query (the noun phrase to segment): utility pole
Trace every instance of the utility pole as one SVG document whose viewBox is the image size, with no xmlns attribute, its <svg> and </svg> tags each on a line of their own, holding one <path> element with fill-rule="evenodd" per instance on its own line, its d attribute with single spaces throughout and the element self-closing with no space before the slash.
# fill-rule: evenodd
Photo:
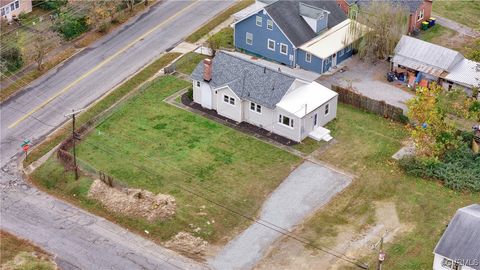
<svg viewBox="0 0 480 270">
<path fill-rule="evenodd" d="M 75 126 L 76 114 L 77 114 L 83 111 L 85 109 L 81 109 L 76 111 L 73 109 L 72 108 L 72 112 L 68 114 L 65 115 L 65 117 L 70 118 L 72 118 L 72 134 L 73 148 L 74 164 L 75 176 L 75 180 L 78 180 L 79 176 L 78 174 L 78 170 L 76 162 L 76 142 Z"/>
<path fill-rule="evenodd" d="M 382 270 L 382 265 L 385 259 L 385 253 L 383 251 L 383 240 L 384 242 L 383 236 L 381 239 L 379 252 L 378 259 L 378 263 L 377 270 Z"/>
</svg>

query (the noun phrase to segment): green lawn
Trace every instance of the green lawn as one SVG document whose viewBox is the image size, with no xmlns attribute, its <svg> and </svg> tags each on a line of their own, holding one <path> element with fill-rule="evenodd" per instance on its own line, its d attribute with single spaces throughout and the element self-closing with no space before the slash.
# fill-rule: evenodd
<svg viewBox="0 0 480 270">
<path fill-rule="evenodd" d="M 317 158 L 353 173 L 359 177 L 341 194 L 337 197 L 311 219 L 304 226 L 301 234 L 317 244 L 323 244 L 328 243 L 328 237 L 336 235 L 339 229 L 338 225 L 352 225 L 358 229 L 364 228 L 375 222 L 374 201 L 389 201 L 394 202 L 401 222 L 413 225 L 412 231 L 399 237 L 391 244 L 385 245 L 388 258 L 385 265 L 385 269 L 407 270 L 414 269 L 431 269 L 433 257 L 432 252 L 446 225 L 458 208 L 480 201 L 480 194 L 462 193 L 456 192 L 444 187 L 437 182 L 406 176 L 389 157 L 401 147 L 400 142 L 408 135 L 404 127 L 375 115 L 363 112 L 350 106 L 339 104 L 337 119 L 327 126 L 332 131 L 332 135 L 338 142 L 327 149 Z M 363 258 L 372 264 L 376 261 L 374 257 Z"/>
<path fill-rule="evenodd" d="M 234 30 L 230 27 L 226 27 L 221 30 L 213 35 L 212 36 L 212 37 L 215 41 L 219 49 L 220 48 L 232 49 L 234 48 L 233 39 L 233 34 Z"/>
<path fill-rule="evenodd" d="M 427 30 L 423 31 L 420 32 L 420 34 L 419 38 L 422 40 L 433 43 L 441 43 L 443 39 L 450 37 L 453 37 L 456 33 L 455 31 L 437 24 Z"/>
<path fill-rule="evenodd" d="M 117 215 L 107 212 L 97 203 L 85 197 L 92 180 L 85 177 L 76 182 L 72 180 L 72 173 L 66 173 L 56 160 L 52 158 L 36 171 L 33 178 L 41 186 L 98 214 L 102 215 L 136 231 L 143 232 L 146 228 L 154 240 L 166 240 L 180 230 L 191 232 L 197 227 L 202 229 L 196 234 L 211 242 L 217 243 L 225 240 L 224 236 L 231 236 L 248 224 L 247 220 L 239 216 L 227 212 L 223 209 L 189 193 L 185 188 L 193 190 L 224 206 L 238 210 L 249 215 L 255 215 L 261 206 L 266 196 L 280 183 L 300 161 L 298 157 L 210 120 L 164 103 L 162 99 L 191 84 L 171 76 L 167 76 L 160 79 L 143 93 L 132 99 L 90 133 L 79 146 L 77 152 L 80 159 L 98 169 L 108 173 L 129 186 L 173 195 L 177 199 L 178 211 L 174 218 L 168 221 L 149 224 L 145 220 Z"/>
<path fill-rule="evenodd" d="M 190 75 L 198 64 L 199 63 L 204 59 L 207 58 L 211 58 L 211 57 L 197 53 L 193 52 L 189 52 L 181 57 L 176 63 L 176 71 L 180 72 L 184 74 Z"/>
<path fill-rule="evenodd" d="M 433 1 L 433 12 L 439 14 L 439 15 L 460 23 L 480 31 L 480 22 L 479 18 L 480 10 L 480 5 L 478 0 L 466 0 L 456 1 L 446 0 L 440 1 L 436 0 L 438 1 Z"/>
</svg>

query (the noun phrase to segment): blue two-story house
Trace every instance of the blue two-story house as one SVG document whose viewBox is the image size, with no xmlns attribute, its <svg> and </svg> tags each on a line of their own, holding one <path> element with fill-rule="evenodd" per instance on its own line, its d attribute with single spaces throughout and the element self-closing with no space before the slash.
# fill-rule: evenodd
<svg viewBox="0 0 480 270">
<path fill-rule="evenodd" d="M 350 25 L 355 22 L 348 19 L 343 11 L 335 1 L 317 1 L 283 0 L 274 1 L 268 0 L 256 0 L 267 2 L 265 6 L 242 19 L 234 23 L 234 43 L 236 48 L 247 53 L 278 62 L 293 67 L 299 67 L 319 73 L 324 73 L 334 66 L 352 55 L 351 43 L 357 39 L 347 37 L 349 33 Z"/>
</svg>

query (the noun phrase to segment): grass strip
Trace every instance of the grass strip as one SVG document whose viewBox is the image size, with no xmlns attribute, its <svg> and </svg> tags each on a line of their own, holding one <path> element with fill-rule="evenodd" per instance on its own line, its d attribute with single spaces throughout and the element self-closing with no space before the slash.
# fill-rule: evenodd
<svg viewBox="0 0 480 270">
<path fill-rule="evenodd" d="M 187 37 L 185 41 L 192 43 L 196 42 L 204 36 L 206 35 L 218 25 L 226 20 L 233 14 L 245 8 L 254 3 L 254 0 L 242 0 L 237 3 L 226 10 L 205 24 L 196 31 Z"/>
<path fill-rule="evenodd" d="M 79 127 L 90 119 L 108 108 L 127 94 L 141 85 L 141 84 L 154 75 L 162 68 L 179 56 L 181 53 L 167 53 L 118 87 L 109 94 L 103 99 L 91 107 L 79 116 L 77 122 Z M 58 129 L 48 138 L 36 147 L 30 152 L 27 160 L 24 160 L 24 166 L 28 166 L 33 162 L 37 160 L 70 135 L 71 134 L 64 129 Z"/>
</svg>

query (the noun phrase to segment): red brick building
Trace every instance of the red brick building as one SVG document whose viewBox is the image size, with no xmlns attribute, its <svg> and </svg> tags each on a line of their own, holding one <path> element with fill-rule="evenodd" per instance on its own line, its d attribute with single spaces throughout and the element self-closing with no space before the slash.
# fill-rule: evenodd
<svg viewBox="0 0 480 270">
<path fill-rule="evenodd" d="M 409 12 L 409 18 L 408 33 L 412 33 L 415 29 L 420 29 L 421 23 L 427 20 L 431 17 L 432 7 L 432 0 L 391 0 L 392 4 L 400 5 L 406 8 Z M 338 5 L 342 8 L 342 10 L 348 14 L 350 11 L 352 6 L 357 5 L 361 8 L 361 6 L 369 3 L 374 0 L 337 0 Z"/>
</svg>

